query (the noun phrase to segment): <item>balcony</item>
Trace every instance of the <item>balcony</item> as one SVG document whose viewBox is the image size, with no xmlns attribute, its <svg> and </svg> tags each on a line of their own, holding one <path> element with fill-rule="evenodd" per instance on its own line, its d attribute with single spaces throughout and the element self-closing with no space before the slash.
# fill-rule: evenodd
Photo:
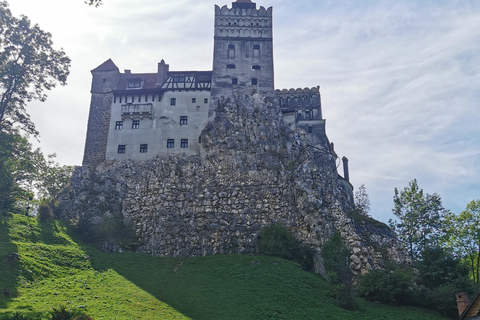
<svg viewBox="0 0 480 320">
<path fill-rule="evenodd" d="M 152 118 L 152 112 L 153 106 L 151 103 L 141 104 L 137 104 L 129 103 L 121 106 L 121 110 L 122 120 L 126 118 L 138 118 L 143 119 L 141 118 L 147 117 Z"/>
</svg>

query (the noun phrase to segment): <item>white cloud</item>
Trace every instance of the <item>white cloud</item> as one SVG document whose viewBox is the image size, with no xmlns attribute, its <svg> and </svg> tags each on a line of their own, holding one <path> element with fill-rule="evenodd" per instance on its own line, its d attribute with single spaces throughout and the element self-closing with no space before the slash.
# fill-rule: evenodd
<svg viewBox="0 0 480 320">
<path fill-rule="evenodd" d="M 358 1 L 268 0 L 256 2 L 265 7 L 274 5 L 274 26 L 275 80 L 277 88 L 321 86 L 324 116 L 327 120 L 327 132 L 338 153 L 349 157 L 351 182 L 357 187 L 365 183 L 371 198 L 373 216 L 384 221 L 390 219 L 394 187 L 404 188 L 415 177 L 426 192 L 441 194 L 445 206 L 457 212 L 463 209 L 468 201 L 480 198 L 480 125 L 480 92 L 477 87 L 480 82 L 480 2 L 473 0 L 448 1 L 442 0 L 406 0 L 394 2 L 387 0 Z M 16 15 L 24 13 L 53 35 L 55 44 L 64 48 L 73 60 L 68 88 L 55 88 L 46 104 L 32 103 L 29 109 L 42 134 L 42 147 L 48 153 L 57 152 L 62 163 L 81 164 L 89 104 L 90 76 L 89 71 L 111 57 L 120 69 L 130 69 L 134 72 L 154 72 L 158 61 L 164 58 L 173 70 L 207 70 L 211 68 L 213 51 L 213 6 L 216 1 L 172 0 L 104 0 L 106 4 L 97 9 L 84 5 L 82 0 L 48 0 L 48 4 L 35 0 L 14 0 L 10 5 Z"/>
</svg>

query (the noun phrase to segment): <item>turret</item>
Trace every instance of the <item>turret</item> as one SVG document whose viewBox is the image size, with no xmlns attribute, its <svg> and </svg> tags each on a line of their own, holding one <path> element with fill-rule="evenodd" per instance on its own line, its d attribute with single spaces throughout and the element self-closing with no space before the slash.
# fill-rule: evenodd
<svg viewBox="0 0 480 320">
<path fill-rule="evenodd" d="M 88 123 L 86 140 L 84 152 L 83 165 L 93 167 L 105 160 L 106 148 L 107 147 L 108 133 L 111 111 L 110 107 L 113 100 L 113 92 L 120 78 L 120 73 L 118 67 L 109 59 L 91 71 L 92 75 L 91 100 Z"/>
</svg>

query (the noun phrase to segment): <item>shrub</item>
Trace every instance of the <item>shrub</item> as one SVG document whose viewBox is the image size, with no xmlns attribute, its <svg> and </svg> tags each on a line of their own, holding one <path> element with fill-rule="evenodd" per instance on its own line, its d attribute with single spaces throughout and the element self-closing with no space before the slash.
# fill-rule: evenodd
<svg viewBox="0 0 480 320">
<path fill-rule="evenodd" d="M 313 266 L 313 250 L 307 246 L 303 245 L 301 241 L 296 239 L 287 228 L 280 223 L 275 223 L 266 227 L 261 231 L 258 242 L 258 250 L 260 254 L 268 255 L 296 261 L 306 270 L 312 270 Z"/>
<path fill-rule="evenodd" d="M 39 205 L 38 208 L 37 218 L 41 221 L 45 222 L 46 221 L 51 221 L 54 219 L 54 215 L 52 210 L 47 200 L 42 200 Z"/>
<path fill-rule="evenodd" d="M 349 267 L 349 251 L 346 247 L 339 233 L 337 232 L 327 241 L 326 241 L 322 247 L 322 256 L 325 268 L 327 272 L 328 280 L 331 286 L 331 291 L 332 295 L 337 301 L 340 307 L 351 310 L 355 308 L 355 303 L 353 285 L 353 275 Z"/>
<path fill-rule="evenodd" d="M 410 271 L 402 269 L 393 264 L 386 264 L 384 270 L 372 270 L 361 278 L 357 290 L 358 294 L 370 301 L 392 304 L 411 305 L 416 305 L 418 293 Z"/>
<path fill-rule="evenodd" d="M 135 251 L 136 243 L 136 236 L 132 225 L 126 222 L 121 214 L 116 215 L 104 215 L 98 218 L 94 224 L 88 217 L 82 217 L 79 221 L 76 227 L 77 233 L 84 242 L 95 245 L 100 248 L 107 242 L 112 242 L 118 244 L 122 249 Z"/>
</svg>

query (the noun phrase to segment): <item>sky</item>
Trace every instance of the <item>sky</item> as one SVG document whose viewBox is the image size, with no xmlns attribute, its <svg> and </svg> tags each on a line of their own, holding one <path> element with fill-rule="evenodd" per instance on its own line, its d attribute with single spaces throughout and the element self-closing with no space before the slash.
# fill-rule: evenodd
<svg viewBox="0 0 480 320">
<path fill-rule="evenodd" d="M 274 24 L 275 87 L 279 89 L 321 86 L 323 116 L 327 122 L 327 134 L 338 155 L 349 159 L 350 180 L 355 188 L 365 185 L 371 202 L 371 216 L 386 223 L 392 217 L 394 188 L 403 189 L 415 178 L 424 192 L 440 194 L 444 207 L 456 213 L 463 211 L 469 202 L 480 198 L 480 0 L 257 0 L 257 6 L 273 6 Z M 30 102 L 27 109 L 41 134 L 39 145 L 45 154 L 56 153 L 60 164 L 81 165 L 85 140 L 90 99 L 91 71 L 110 57 L 121 70 L 130 69 L 134 72 L 156 72 L 157 63 L 164 58 L 172 70 L 212 70 L 214 4 L 231 6 L 231 1 L 209 0 L 108 0 L 99 8 L 89 7 L 80 0 L 8 0 L 14 16 L 23 14 L 52 34 L 55 48 L 63 48 L 73 61 L 67 86 L 53 89 L 45 103 Z"/>
</svg>

